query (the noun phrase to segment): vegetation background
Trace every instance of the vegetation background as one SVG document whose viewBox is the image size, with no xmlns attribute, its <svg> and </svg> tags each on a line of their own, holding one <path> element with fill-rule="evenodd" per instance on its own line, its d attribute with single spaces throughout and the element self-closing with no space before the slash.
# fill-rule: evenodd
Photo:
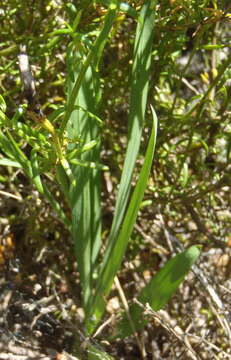
<svg viewBox="0 0 231 360">
<path fill-rule="evenodd" d="M 142 134 L 140 150 L 131 184 L 133 189 L 143 163 L 152 124 L 150 105 L 154 106 L 158 119 L 158 131 L 154 161 L 143 200 L 140 206 L 136 223 L 118 277 L 107 300 L 107 308 L 96 336 L 87 338 L 83 330 L 83 311 L 80 300 L 80 282 L 72 238 L 64 222 L 71 216 L 68 198 L 60 190 L 59 182 L 48 174 L 42 179 L 66 215 L 65 220 L 39 192 L 22 170 L 15 165 L 12 156 L 6 161 L 7 150 L 3 139 L 6 133 L 6 118 L 1 118 L 0 189 L 0 234 L 1 238 L 0 259 L 2 277 L 1 314 L 1 325 L 7 335 L 16 334 L 15 323 L 23 323 L 17 339 L 18 349 L 28 349 L 31 344 L 52 359 L 48 349 L 55 349 L 63 360 L 64 350 L 76 357 L 128 359 L 175 359 L 179 358 L 210 359 L 231 359 L 231 331 L 229 326 L 231 257 L 230 170 L 231 131 L 230 120 L 231 69 L 230 36 L 230 3 L 224 0 L 166 0 L 157 1 L 153 34 L 147 111 Z M 111 1 L 25 1 L 2 0 L 0 8 L 1 29 L 0 34 L 0 69 L 1 109 L 12 122 L 20 118 L 19 106 L 25 103 L 17 60 L 20 44 L 26 45 L 36 83 L 38 98 L 44 113 L 48 116 L 61 113 L 69 93 L 73 62 L 78 66 L 78 58 L 73 59 L 71 44 L 78 40 L 80 54 L 86 50 L 98 36 L 104 22 Z M 97 59 L 97 76 L 93 75 L 100 89 L 94 104 L 96 111 L 89 110 L 102 124 L 93 137 L 102 144 L 95 163 L 101 166 L 102 238 L 104 244 L 110 230 L 115 205 L 117 189 L 124 164 L 127 142 L 131 72 L 134 59 L 133 51 L 138 16 L 145 1 L 129 1 L 121 3 L 103 51 Z M 185 248 L 197 244 L 203 245 L 199 263 L 204 283 L 191 273 L 171 300 L 161 312 L 156 313 L 145 307 L 149 324 L 135 336 L 114 340 L 108 337 L 113 331 L 125 297 L 125 304 L 132 301 L 140 290 L 176 251 L 179 244 Z M 27 129 L 8 126 L 16 138 L 24 154 L 29 157 L 36 144 L 42 144 L 49 155 L 53 154 L 49 143 L 49 136 L 38 140 L 39 127 L 24 115 L 22 122 L 28 125 Z M 34 302 L 53 316 L 37 322 L 38 309 L 29 315 L 22 306 Z M 68 144 L 86 145 L 90 139 L 66 137 Z M 52 163 L 44 162 L 42 166 L 52 174 Z M 54 126 L 59 129 L 60 117 L 54 118 Z M 85 170 L 84 163 L 77 166 Z"/>
</svg>

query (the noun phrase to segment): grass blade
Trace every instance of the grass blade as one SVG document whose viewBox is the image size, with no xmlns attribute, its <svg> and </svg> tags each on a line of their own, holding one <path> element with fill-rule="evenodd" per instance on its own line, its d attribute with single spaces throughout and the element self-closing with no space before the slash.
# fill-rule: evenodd
<svg viewBox="0 0 231 360">
<path fill-rule="evenodd" d="M 153 159 L 156 141 L 157 127 L 157 116 L 152 108 L 153 116 L 153 126 L 146 153 L 143 166 L 141 170 L 137 184 L 134 191 L 120 232 L 117 240 L 114 244 L 113 248 L 107 248 L 102 265 L 102 270 L 99 276 L 99 282 L 93 302 L 91 306 L 96 321 L 100 318 L 104 310 L 104 304 L 103 297 L 109 293 L 114 277 L 120 266 L 133 228 L 144 193 L 149 175 Z"/>
<path fill-rule="evenodd" d="M 70 48 L 68 61 L 69 67 L 69 90 L 67 107 L 65 116 L 60 130 L 65 130 L 66 124 L 69 137 L 73 139 L 77 136 L 86 144 L 99 138 L 99 124 L 91 114 L 97 115 L 100 97 L 100 88 L 99 75 L 95 69 L 101 55 L 104 46 L 107 40 L 117 12 L 117 5 L 112 4 L 109 9 L 102 29 L 86 58 L 84 58 L 83 45 L 81 44 L 76 51 L 74 47 Z M 86 312 L 92 292 L 92 277 L 94 269 L 94 264 L 100 248 L 101 240 L 100 172 L 97 168 L 93 169 L 72 164 L 72 168 L 75 178 L 75 184 L 72 184 L 70 194 L 70 202 L 72 210 L 72 232 L 74 240 L 76 256 L 81 280 L 83 305 Z M 99 161 L 100 144 L 98 143 L 95 147 L 84 153 L 79 156 L 80 162 L 95 163 Z"/>
<path fill-rule="evenodd" d="M 164 307 L 182 282 L 194 263 L 198 258 L 200 254 L 200 250 L 198 246 L 193 246 L 177 255 L 167 262 L 167 263 L 151 280 L 148 284 L 141 292 L 138 299 L 144 306 L 147 302 L 155 312 Z M 130 307 L 129 313 L 136 330 L 142 329 L 147 324 L 147 320 L 142 317 L 143 309 L 138 304 L 134 303 Z M 123 338 L 133 333 L 130 323 L 125 314 L 124 314 L 123 318 L 118 327 L 118 331 L 115 337 Z"/>
<path fill-rule="evenodd" d="M 3 157 L 5 158 L 0 158 L 0 165 L 5 166 L 9 166 L 19 168 L 21 168 L 21 165 L 16 161 Z"/>
<path fill-rule="evenodd" d="M 77 97 L 86 73 L 90 65 L 97 59 L 103 48 L 107 40 L 115 18 L 117 13 L 117 5 L 110 5 L 108 13 L 105 19 L 104 25 L 100 33 L 87 56 L 80 70 L 70 93 L 66 109 L 66 112 L 60 128 L 62 133 L 66 128 L 67 124 L 75 105 Z"/>
<path fill-rule="evenodd" d="M 91 293 L 92 259 L 93 245 L 100 241 L 101 226 L 100 221 L 100 215 L 99 170 L 82 167 L 78 165 L 72 164 L 72 170 L 76 180 L 76 185 L 72 184 L 70 194 L 70 202 L 72 210 L 72 219 L 73 223 L 72 230 L 75 245 L 75 249 L 80 275 L 83 294 L 83 301 L 85 308 Z M 89 117 L 87 113 L 80 109 L 74 111 L 71 116 L 68 125 L 68 133 L 70 137 L 79 136 L 84 143 L 87 143 L 99 136 L 97 123 Z M 94 103 L 94 98 L 98 96 L 99 86 L 96 90 L 92 86 L 93 73 L 91 68 L 88 68 L 84 78 L 75 104 L 88 109 L 92 112 L 97 112 L 98 104 Z M 97 161 L 99 157 L 99 147 L 96 146 L 89 151 L 79 155 L 78 161 L 86 162 Z M 79 55 L 75 54 L 75 63 L 79 62 Z"/>
<path fill-rule="evenodd" d="M 127 205 L 130 193 L 132 175 L 140 146 L 142 130 L 144 123 L 148 91 L 150 72 L 153 35 L 155 15 L 155 1 L 146 1 L 142 8 L 138 21 L 134 49 L 134 59 L 132 71 L 130 107 L 129 120 L 129 134 L 128 145 L 123 170 L 116 202 L 116 206 L 108 242 L 108 247 L 113 247 L 118 235 L 119 229 L 121 225 Z"/>
</svg>

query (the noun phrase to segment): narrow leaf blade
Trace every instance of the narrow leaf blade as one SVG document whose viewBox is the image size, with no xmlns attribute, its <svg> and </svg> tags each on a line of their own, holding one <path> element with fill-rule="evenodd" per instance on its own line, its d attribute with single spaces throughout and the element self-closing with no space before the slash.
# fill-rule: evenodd
<svg viewBox="0 0 231 360">
<path fill-rule="evenodd" d="M 164 267 L 156 274 L 142 291 L 138 297 L 139 303 L 140 301 L 144 306 L 147 302 L 155 312 L 164 307 L 178 288 L 191 268 L 193 264 L 198 258 L 200 254 L 200 250 L 198 246 L 193 246 L 170 259 Z M 143 309 L 138 304 L 134 303 L 130 307 L 129 312 L 136 330 L 140 330 L 145 326 L 147 322 L 142 315 Z M 115 337 L 123 338 L 133 333 L 131 326 L 129 321 L 124 313 L 122 320 L 119 324 L 117 333 Z"/>
<path fill-rule="evenodd" d="M 153 126 L 146 153 L 143 166 L 141 170 L 139 178 L 131 199 L 123 224 L 117 240 L 112 249 L 107 249 L 104 259 L 101 272 L 99 276 L 98 287 L 91 307 L 94 312 L 94 317 L 97 321 L 101 316 L 104 310 L 104 306 L 103 297 L 109 293 L 113 280 L 121 264 L 123 256 L 126 250 L 129 239 L 132 232 L 144 193 L 149 175 L 153 159 L 156 141 L 157 127 L 157 116 L 152 108 L 153 116 Z"/>
<path fill-rule="evenodd" d="M 118 235 L 119 230 L 121 226 L 128 202 L 130 194 L 132 176 L 140 146 L 142 131 L 144 123 L 150 75 L 151 57 L 154 30 L 155 10 L 156 1 L 151 0 L 145 2 L 142 8 L 138 19 L 134 49 L 133 66 L 131 80 L 131 88 L 130 109 L 128 123 L 129 121 L 129 137 L 125 160 L 117 197 L 116 205 L 110 234 L 108 242 L 108 247 L 113 247 Z"/>
</svg>

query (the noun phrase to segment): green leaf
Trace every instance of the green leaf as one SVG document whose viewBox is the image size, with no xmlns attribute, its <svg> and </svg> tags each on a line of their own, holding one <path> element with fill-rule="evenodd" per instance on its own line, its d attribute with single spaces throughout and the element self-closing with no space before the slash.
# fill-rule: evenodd
<svg viewBox="0 0 231 360">
<path fill-rule="evenodd" d="M 4 99 L 2 95 L 0 95 L 0 109 L 4 114 L 6 110 L 6 104 Z"/>
<path fill-rule="evenodd" d="M 61 164 L 57 164 L 56 167 L 56 178 L 64 194 L 67 201 L 69 202 L 69 195 L 70 185 L 70 181 L 68 177 L 66 172 Z"/>
<path fill-rule="evenodd" d="M 138 301 L 144 304 L 148 303 L 155 312 L 161 309 L 167 304 L 171 297 L 176 291 L 182 282 L 194 263 L 198 258 L 200 254 L 199 246 L 192 246 L 190 248 L 175 256 L 170 260 L 167 263 L 151 280 L 145 288 L 143 289 L 138 297 Z M 143 309 L 138 304 L 134 303 L 130 306 L 129 312 L 134 326 L 136 330 L 140 330 L 147 324 L 147 320 L 143 316 Z M 129 321 L 124 313 L 123 317 L 118 326 L 117 333 L 114 337 L 118 337 L 123 338 L 133 333 L 131 326 Z"/>
<path fill-rule="evenodd" d="M 17 162 L 7 158 L 0 158 L 0 165 L 5 166 L 9 166 L 19 168 L 21 168 L 21 165 Z"/>
<path fill-rule="evenodd" d="M 38 191 L 42 194 L 44 194 L 44 192 L 43 185 L 41 181 L 39 167 L 38 162 L 38 158 L 37 151 L 34 149 L 32 149 L 31 152 L 31 156 L 30 158 L 31 162 L 32 176 L 32 180 L 36 187 Z"/>
<path fill-rule="evenodd" d="M 231 47 L 231 44 L 206 44 L 208 45 L 204 45 L 200 47 L 200 49 L 211 50 L 218 49 L 222 49 L 226 47 Z"/>
<path fill-rule="evenodd" d="M 156 1 L 146 1 L 141 10 L 138 20 L 134 49 L 133 64 L 131 82 L 131 96 L 130 101 L 129 124 L 128 145 L 119 188 L 113 220 L 108 242 L 108 247 L 113 247 L 118 235 L 119 230 L 123 219 L 128 202 L 130 194 L 132 176 L 140 146 L 142 131 L 144 124 L 147 99 L 148 93 L 150 73 L 152 48 L 154 31 L 155 9 Z"/>
<path fill-rule="evenodd" d="M 153 126 L 142 168 L 140 173 L 139 178 L 132 196 L 117 240 L 114 244 L 113 248 L 107 248 L 103 261 L 101 272 L 98 279 L 98 286 L 95 295 L 91 304 L 91 309 L 95 320 L 98 321 L 102 315 L 105 306 L 103 298 L 109 293 L 114 278 L 121 265 L 122 259 L 125 253 L 129 239 L 131 235 L 136 218 L 141 204 L 148 179 L 153 159 L 156 141 L 157 127 L 157 116 L 152 108 L 153 120 Z M 93 321 L 89 321 L 89 330 L 91 331 L 94 326 Z"/>
<path fill-rule="evenodd" d="M 22 167 L 25 173 L 31 178 L 32 178 L 32 170 L 30 162 L 17 143 L 12 136 L 8 130 L 6 130 L 6 134 L 4 142 L 4 145 L 6 145 L 6 150 L 4 149 L 7 155 L 8 151 L 9 151 L 15 159 Z"/>
<path fill-rule="evenodd" d="M 103 48 L 107 40 L 115 18 L 117 13 L 117 6 L 110 7 L 105 19 L 104 25 L 100 33 L 88 54 L 80 69 L 77 77 L 75 81 L 69 94 L 65 115 L 60 127 L 62 133 L 65 130 L 69 119 L 73 111 L 76 104 L 76 100 L 87 70 L 91 64 L 100 58 Z"/>
<path fill-rule="evenodd" d="M 0 121 L 4 123 L 8 120 L 7 116 L 5 114 L 1 109 L 0 112 Z"/>
<path fill-rule="evenodd" d="M 98 360 L 96 359 L 103 360 L 111 360 L 115 359 L 104 351 L 99 349 L 97 346 L 89 344 L 87 348 L 88 356 L 88 360 Z"/>
<path fill-rule="evenodd" d="M 101 205 L 100 201 L 101 187 L 101 174 L 98 168 L 100 152 L 100 142 L 93 147 L 83 153 L 76 152 L 77 158 L 71 160 L 71 165 L 75 178 L 75 183 L 71 184 L 70 193 L 70 202 L 72 214 L 72 232 L 75 245 L 75 250 L 80 276 L 82 295 L 82 300 L 85 312 L 87 313 L 88 305 L 93 293 L 93 278 L 94 268 L 101 244 Z M 109 9 L 104 22 L 102 29 L 87 55 L 84 47 L 84 43 L 73 42 L 69 49 L 67 57 L 67 63 L 69 78 L 68 98 L 65 116 L 60 127 L 62 132 L 67 128 L 68 136 L 71 140 L 80 137 L 82 142 L 86 146 L 100 137 L 99 127 L 102 123 L 97 115 L 99 108 L 99 103 L 101 95 L 99 74 L 96 69 L 100 59 L 104 47 L 107 41 L 117 13 L 117 6 L 112 5 Z M 70 144 L 70 151 L 75 150 L 75 144 Z"/>
<path fill-rule="evenodd" d="M 103 296 L 109 292 L 115 275 L 119 268 L 131 233 L 145 188 L 148 175 L 149 162 L 153 155 L 155 146 L 157 119 L 153 110 L 154 124 L 147 151 L 144 164 L 126 216 L 124 217 L 130 194 L 132 176 L 140 145 L 142 131 L 144 124 L 145 115 L 149 83 L 154 27 L 156 1 L 150 0 L 145 2 L 142 8 L 138 19 L 134 49 L 133 64 L 131 82 L 131 93 L 129 119 L 128 144 L 124 165 L 117 198 L 115 211 L 106 251 L 97 284 L 96 296 L 92 299 L 89 307 L 90 311 L 97 323 L 104 312 L 104 307 Z M 90 332 L 94 327 L 94 322 L 88 319 L 88 328 Z M 122 221 L 123 225 L 121 230 Z"/>
<path fill-rule="evenodd" d="M 71 184 L 70 192 L 70 202 L 73 222 L 72 233 L 75 245 L 75 251 L 81 280 L 82 296 L 83 303 L 86 311 L 87 304 L 91 295 L 92 287 L 92 282 L 93 266 L 101 244 L 101 224 L 100 189 L 100 172 L 98 168 L 92 169 L 90 164 L 99 163 L 99 144 L 95 140 L 99 135 L 99 124 L 92 115 L 98 112 L 100 93 L 100 87 L 98 74 L 94 70 L 92 66 L 89 66 L 84 76 L 73 107 L 73 111 L 67 125 L 68 137 L 73 140 L 69 147 L 72 154 L 70 161 L 73 173 L 75 177 L 75 184 Z M 73 50 L 69 55 L 69 63 L 72 63 L 73 69 L 69 69 L 75 80 L 81 71 L 80 66 L 84 54 L 80 51 Z M 73 87 L 72 76 L 69 77 L 69 96 L 71 97 Z M 81 138 L 82 148 L 87 151 L 81 152 L 79 145 L 74 143 L 74 139 Z"/>
</svg>

